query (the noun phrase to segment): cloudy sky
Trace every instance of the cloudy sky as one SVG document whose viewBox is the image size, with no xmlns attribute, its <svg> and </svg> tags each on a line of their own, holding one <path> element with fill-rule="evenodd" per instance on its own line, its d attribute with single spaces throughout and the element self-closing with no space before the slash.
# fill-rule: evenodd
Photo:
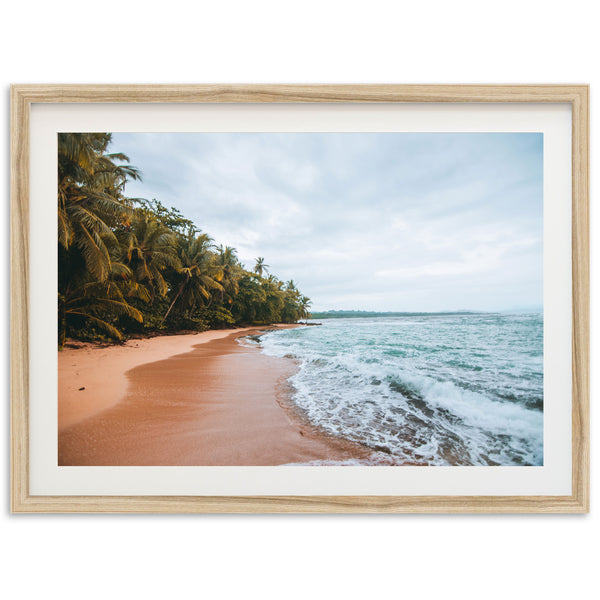
<svg viewBox="0 0 600 600">
<path fill-rule="evenodd" d="M 424 311 L 468 309 L 497 310 L 537 306 L 542 304 L 542 218 L 543 196 L 542 165 L 543 135 L 534 133 L 449 134 L 407 133 L 219 133 L 215 134 L 115 133 L 110 150 L 124 152 L 142 172 L 143 182 L 128 183 L 127 195 L 160 200 L 164 205 L 176 207 L 219 243 L 235 247 L 242 262 L 250 269 L 260 255 L 281 280 L 293 279 L 313 303 L 313 310 L 342 309 Z"/>
</svg>

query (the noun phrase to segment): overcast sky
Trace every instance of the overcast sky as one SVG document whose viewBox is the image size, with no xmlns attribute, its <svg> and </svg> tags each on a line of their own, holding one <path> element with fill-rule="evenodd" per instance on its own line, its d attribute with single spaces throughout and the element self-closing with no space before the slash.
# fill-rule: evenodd
<svg viewBox="0 0 600 600">
<path fill-rule="evenodd" d="M 143 181 L 127 184 L 127 195 L 157 200 L 177 208 L 220 244 L 234 246 L 242 262 L 251 270 L 258 255 L 264 257 L 270 271 L 283 280 L 293 279 L 313 303 L 313 310 L 342 309 L 428 311 L 465 309 L 499 310 L 542 305 L 542 280 L 543 136 L 536 133 L 447 134 L 363 133 L 221 133 L 215 134 L 115 133 L 110 151 L 124 152 L 142 172 Z"/>
</svg>

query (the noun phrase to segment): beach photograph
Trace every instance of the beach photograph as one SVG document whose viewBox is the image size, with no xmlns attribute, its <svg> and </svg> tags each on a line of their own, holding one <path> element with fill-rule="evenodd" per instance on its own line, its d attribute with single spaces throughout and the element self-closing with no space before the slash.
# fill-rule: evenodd
<svg viewBox="0 0 600 600">
<path fill-rule="evenodd" d="M 490 466 L 540 466 L 544 465 L 543 140 L 542 133 L 193 133 L 58 133 L 58 305 L 58 466 Z"/>
</svg>

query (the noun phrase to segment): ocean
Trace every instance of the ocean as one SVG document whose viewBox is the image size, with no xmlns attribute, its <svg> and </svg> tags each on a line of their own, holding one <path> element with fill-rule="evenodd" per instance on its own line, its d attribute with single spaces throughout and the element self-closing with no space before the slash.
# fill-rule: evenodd
<svg viewBox="0 0 600 600">
<path fill-rule="evenodd" d="M 322 319 L 322 325 L 267 332 L 256 339 L 265 355 L 294 358 L 300 368 L 291 378 L 292 401 L 301 416 L 321 431 L 358 443 L 372 450 L 371 464 L 397 464 L 453 466 L 492 465 L 513 466 L 543 465 L 543 317 L 541 313 L 505 314 L 470 314 L 362 318 Z"/>
</svg>

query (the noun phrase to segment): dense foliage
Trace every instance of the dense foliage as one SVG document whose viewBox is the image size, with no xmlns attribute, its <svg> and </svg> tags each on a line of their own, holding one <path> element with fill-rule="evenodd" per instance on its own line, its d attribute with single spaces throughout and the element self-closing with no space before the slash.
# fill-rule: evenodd
<svg viewBox="0 0 600 600">
<path fill-rule="evenodd" d="M 123 154 L 106 152 L 112 138 L 109 133 L 61 133 L 58 137 L 58 309 L 59 348 L 67 336 L 82 339 L 121 339 L 128 334 L 156 331 L 201 330 L 247 324 L 292 323 L 308 316 L 310 300 L 301 294 L 292 281 L 285 283 L 269 273 L 263 257 L 259 257 L 252 271 L 246 270 L 238 258 L 234 248 L 218 245 L 177 210 L 165 208 L 159 201 L 126 198 L 123 192 L 126 181 L 141 178 L 138 170 L 128 165 L 129 159 Z"/>
</svg>

